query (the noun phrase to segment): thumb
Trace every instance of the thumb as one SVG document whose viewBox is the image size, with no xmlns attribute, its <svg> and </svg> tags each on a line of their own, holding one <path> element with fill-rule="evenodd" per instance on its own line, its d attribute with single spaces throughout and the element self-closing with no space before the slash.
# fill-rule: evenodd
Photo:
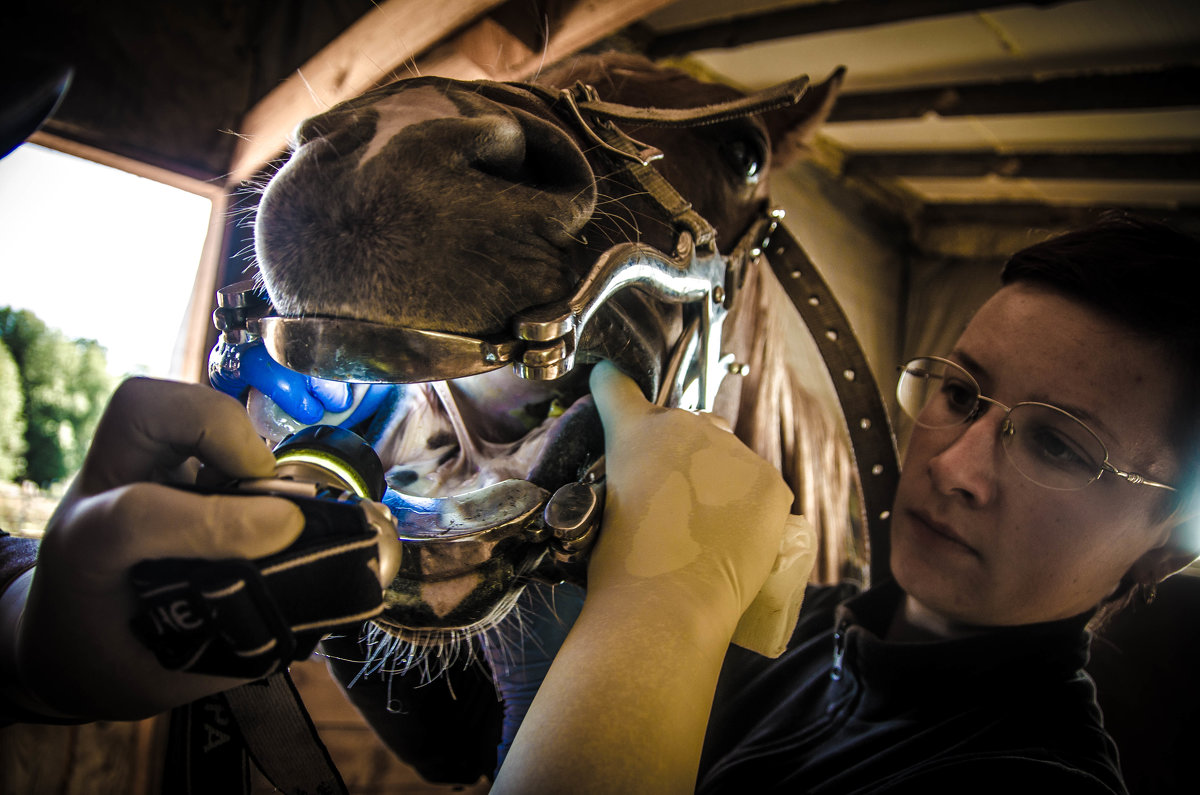
<svg viewBox="0 0 1200 795">
<path fill-rule="evenodd" d="M 284 499 L 264 496 L 201 495 L 159 484 L 140 483 L 102 493 L 82 501 L 73 512 L 78 521 L 75 528 L 89 540 L 84 546 L 99 546 L 98 554 L 106 550 L 107 564 L 122 570 L 143 559 L 169 557 L 190 557 L 216 559 L 228 557 L 259 558 L 285 548 L 298 537 L 304 526 L 303 516 L 298 507 Z"/>
<path fill-rule="evenodd" d="M 590 390 L 605 429 L 606 439 L 612 435 L 621 418 L 643 416 L 659 409 L 646 399 L 637 383 L 633 379 L 619 371 L 614 365 L 607 361 L 603 361 L 594 367 L 590 375 Z"/>
<path fill-rule="evenodd" d="M 155 480 L 193 455 L 231 477 L 264 477 L 274 471 L 274 458 L 257 435 L 245 411 L 237 401 L 207 386 L 133 377 L 122 383 L 115 392 L 98 425 L 77 482 L 80 492 L 92 494 L 138 481 Z"/>
</svg>

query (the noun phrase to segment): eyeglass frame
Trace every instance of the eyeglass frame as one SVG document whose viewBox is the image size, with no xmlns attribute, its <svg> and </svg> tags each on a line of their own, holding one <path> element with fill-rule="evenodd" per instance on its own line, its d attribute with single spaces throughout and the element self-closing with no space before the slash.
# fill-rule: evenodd
<svg viewBox="0 0 1200 795">
<path fill-rule="evenodd" d="M 1010 418 L 1013 410 L 1024 405 L 1045 407 L 1060 413 L 1080 424 L 1097 442 L 1104 454 L 1104 458 L 1099 464 L 1099 469 L 1089 481 L 1076 489 L 1065 489 L 1047 485 L 1032 478 L 1014 463 L 1014 468 L 1026 479 L 1044 488 L 1061 491 L 1079 491 L 1096 482 L 1106 471 L 1133 485 L 1144 485 L 1173 492 L 1177 491 L 1176 487 L 1153 480 L 1136 472 L 1121 470 L 1111 463 L 1107 446 L 1087 424 L 1066 410 L 1052 404 L 1036 401 L 1021 401 L 1010 407 L 996 399 L 982 394 L 982 389 L 972 374 L 961 365 L 946 358 L 935 356 L 918 356 L 896 367 L 900 374 L 897 383 L 897 402 L 900 408 L 918 426 L 935 430 L 969 425 L 982 415 L 981 406 L 986 403 L 997 406 L 1005 412 L 999 429 L 1003 436 L 1014 436 L 1016 427 Z M 905 407 L 899 396 L 900 381 L 913 363 L 924 360 L 929 360 L 948 365 L 963 373 L 974 387 L 976 403 L 960 422 L 941 426 L 925 425 Z M 1006 456 L 1009 448 L 1005 444 Z"/>
</svg>

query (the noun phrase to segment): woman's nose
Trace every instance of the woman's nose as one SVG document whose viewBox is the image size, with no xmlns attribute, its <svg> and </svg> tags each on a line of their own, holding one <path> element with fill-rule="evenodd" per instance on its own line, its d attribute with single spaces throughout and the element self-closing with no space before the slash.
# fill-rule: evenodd
<svg viewBox="0 0 1200 795">
<path fill-rule="evenodd" d="M 939 492 L 947 495 L 960 494 L 975 506 L 982 506 L 991 502 L 995 496 L 998 469 L 1003 453 L 1001 449 L 1000 430 L 1006 413 L 995 407 L 991 407 L 975 419 L 957 428 L 934 432 L 947 434 L 947 441 L 944 447 L 931 458 L 929 466 L 934 485 Z M 957 436 L 949 436 L 957 430 Z"/>
</svg>

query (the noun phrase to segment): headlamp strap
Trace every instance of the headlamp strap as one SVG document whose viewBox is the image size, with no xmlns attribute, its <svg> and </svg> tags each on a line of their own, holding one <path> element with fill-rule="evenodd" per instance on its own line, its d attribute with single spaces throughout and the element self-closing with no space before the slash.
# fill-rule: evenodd
<svg viewBox="0 0 1200 795">
<path fill-rule="evenodd" d="M 213 560 L 174 558 L 141 561 L 131 569 L 131 579 L 141 607 L 131 628 L 165 668 L 249 679 L 261 678 L 283 669 L 291 661 L 307 658 L 323 636 L 339 628 L 356 628 L 382 610 L 382 593 L 378 579 L 378 536 L 354 504 L 298 499 L 294 500 L 305 514 L 306 530 L 335 522 L 348 531 L 306 542 L 304 536 L 282 552 L 253 561 L 241 559 Z M 314 588 L 312 583 L 336 583 L 336 587 Z M 350 529 L 355 521 L 362 524 L 358 533 Z"/>
<path fill-rule="evenodd" d="M 172 710 L 161 792 L 165 795 L 193 795 L 197 793 L 221 793 L 225 795 L 247 795 L 261 789 L 251 784 L 249 764 L 251 759 L 277 791 L 291 795 L 345 795 L 349 791 L 317 731 L 289 674 L 285 672 L 221 693 L 217 693 Z"/>
</svg>

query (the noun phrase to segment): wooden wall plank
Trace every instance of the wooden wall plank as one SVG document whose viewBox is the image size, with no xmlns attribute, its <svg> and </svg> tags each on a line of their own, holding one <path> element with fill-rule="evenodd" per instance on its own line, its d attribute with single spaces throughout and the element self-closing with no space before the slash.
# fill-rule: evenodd
<svg viewBox="0 0 1200 795">
<path fill-rule="evenodd" d="M 647 50 L 653 57 L 680 55 L 704 49 L 740 47 L 759 42 L 847 29 L 902 22 L 934 16 L 967 13 L 1001 7 L 1021 5 L 1045 6 L 1059 4 L 1060 0 L 837 0 L 830 2 L 818 2 L 758 13 L 732 14 L 727 18 L 714 22 L 666 32 L 650 41 Z"/>
<path fill-rule="evenodd" d="M 998 81 L 872 92 L 842 93 L 829 118 L 830 122 L 877 121 L 924 117 L 928 113 L 949 116 L 1111 111 L 1117 109 L 1169 108 L 1200 106 L 1200 66 L 1178 66 L 1151 71 L 1084 75 L 1056 78 Z"/>
<path fill-rule="evenodd" d="M 1125 180 L 1176 182 L 1200 180 L 1200 152 L 1188 151 L 1156 153 L 1030 153 L 1006 154 L 987 151 L 945 152 L 869 153 L 848 156 L 844 164 L 843 175 L 861 177 L 931 177 L 974 178 L 992 176 L 1003 178 Z"/>
</svg>

